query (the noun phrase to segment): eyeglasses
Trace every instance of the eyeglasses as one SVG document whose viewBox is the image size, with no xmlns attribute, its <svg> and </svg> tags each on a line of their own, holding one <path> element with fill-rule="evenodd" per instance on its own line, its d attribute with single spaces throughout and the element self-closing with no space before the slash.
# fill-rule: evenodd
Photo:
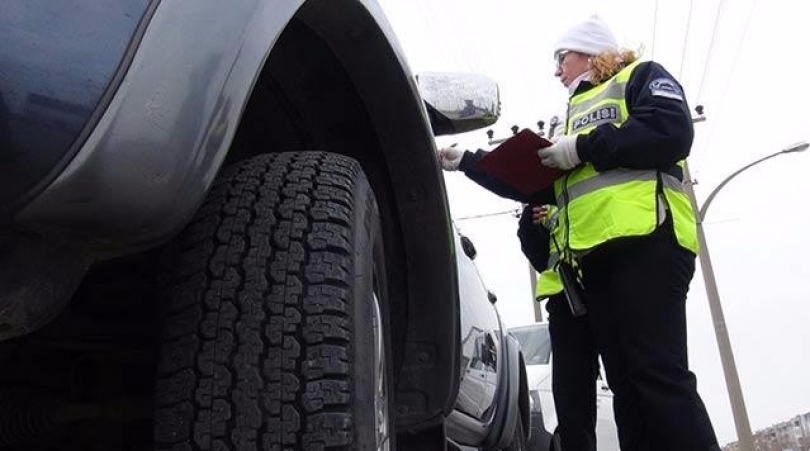
<svg viewBox="0 0 810 451">
<path fill-rule="evenodd" d="M 572 51 L 569 50 L 562 50 L 555 53 L 556 63 L 558 70 L 562 65 L 567 54 L 568 54 Z"/>
</svg>

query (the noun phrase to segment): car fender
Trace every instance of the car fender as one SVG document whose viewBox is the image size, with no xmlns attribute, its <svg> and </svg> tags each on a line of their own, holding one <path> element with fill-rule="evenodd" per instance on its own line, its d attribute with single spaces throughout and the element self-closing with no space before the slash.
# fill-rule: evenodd
<svg viewBox="0 0 810 451">
<path fill-rule="evenodd" d="M 74 231 L 79 230 L 97 243 L 134 242 L 149 244 L 164 239 L 183 226 L 196 210 L 218 171 L 239 122 L 239 118 L 273 43 L 302 4 L 303 0 L 222 2 L 214 0 L 198 0 L 191 4 L 184 2 L 161 2 L 153 15 L 127 72 L 104 113 L 80 150 L 53 183 L 18 214 L 16 221 L 40 230 L 61 227 Z"/>
</svg>

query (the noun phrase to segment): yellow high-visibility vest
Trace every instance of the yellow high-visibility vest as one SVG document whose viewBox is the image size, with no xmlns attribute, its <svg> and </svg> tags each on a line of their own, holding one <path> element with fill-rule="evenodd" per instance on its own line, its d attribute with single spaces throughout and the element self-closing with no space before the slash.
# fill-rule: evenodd
<svg viewBox="0 0 810 451">
<path fill-rule="evenodd" d="M 559 224 L 553 231 L 557 240 L 575 253 L 584 252 L 615 238 L 648 235 L 662 222 L 667 208 L 671 214 L 678 244 L 697 255 L 698 249 L 695 215 L 688 197 L 683 188 L 681 180 L 665 172 L 656 170 L 639 170 L 620 168 L 599 172 L 589 163 L 585 163 L 556 180 L 554 188 L 560 214 L 558 220 Z M 566 127 L 566 135 L 589 133 L 601 124 L 611 124 L 617 128 L 629 118 L 625 97 L 626 86 L 632 72 L 638 66 L 637 62 L 627 66 L 602 84 L 571 98 Z M 658 189 L 659 183 L 664 196 L 659 196 Z"/>
<path fill-rule="evenodd" d="M 613 238 L 651 234 L 663 217 L 663 209 L 668 207 L 672 216 L 677 240 L 680 245 L 694 253 L 698 252 L 695 217 L 690 201 L 683 190 L 681 181 L 669 174 L 653 170 L 633 170 L 621 168 L 600 173 L 590 164 L 586 163 L 555 182 L 555 193 L 560 216 L 551 231 L 559 246 L 568 245 L 568 249 L 583 252 Z M 632 63 L 604 83 L 572 98 L 569 107 L 566 134 L 590 133 L 596 126 L 606 123 L 619 127 L 629 116 L 625 98 L 626 84 L 638 63 Z M 555 245 L 550 243 L 549 263 L 546 270 L 539 274 L 534 297 L 540 299 L 562 292 L 563 286 L 555 268 L 560 258 Z M 656 189 L 660 179 L 665 199 L 659 199 Z M 637 202 L 645 197 L 651 200 L 646 204 Z M 677 163 L 683 167 L 684 161 Z M 567 227 L 571 227 L 567 237 Z"/>
</svg>

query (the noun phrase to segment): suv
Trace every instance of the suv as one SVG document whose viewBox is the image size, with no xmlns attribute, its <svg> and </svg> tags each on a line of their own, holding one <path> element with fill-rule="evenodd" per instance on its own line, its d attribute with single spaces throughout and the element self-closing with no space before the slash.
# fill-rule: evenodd
<svg viewBox="0 0 810 451">
<path fill-rule="evenodd" d="M 0 6 L 0 293 L 0 448 L 19 450 L 441 450 L 461 444 L 486 449 L 524 449 L 529 427 L 527 378 L 517 342 L 503 331 L 498 314 L 472 263 L 475 248 L 452 228 L 442 176 L 435 157 L 434 136 L 482 128 L 498 119 L 497 87 L 483 78 L 427 73 L 417 85 L 380 7 L 372 0 L 230 0 L 65 0 L 57 2 L 5 1 Z"/>
</svg>

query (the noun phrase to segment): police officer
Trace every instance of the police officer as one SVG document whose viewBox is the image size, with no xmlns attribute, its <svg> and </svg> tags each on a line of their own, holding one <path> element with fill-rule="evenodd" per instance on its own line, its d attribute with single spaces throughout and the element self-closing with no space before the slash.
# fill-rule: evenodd
<svg viewBox="0 0 810 451">
<path fill-rule="evenodd" d="M 566 31 L 555 46 L 556 75 L 570 92 L 565 132 L 553 145 L 538 152 L 543 164 L 568 171 L 553 184 L 558 214 L 558 233 L 565 253 L 576 260 L 587 305 L 588 328 L 562 321 L 557 324 L 553 346 L 555 366 L 568 350 L 556 346 L 560 343 L 581 344 L 591 341 L 601 356 L 614 397 L 614 411 L 622 450 L 719 450 L 716 437 L 687 362 L 685 301 L 698 250 L 694 212 L 682 186 L 682 163 L 689 154 L 693 138 L 691 116 L 681 85 L 659 63 L 638 61 L 634 52 L 619 49 L 613 34 L 602 20 L 594 16 Z M 563 450 L 595 449 L 583 446 L 561 434 Z M 594 384 L 583 386 L 581 390 L 594 390 Z M 556 310 L 549 319 L 554 325 Z"/>
</svg>

